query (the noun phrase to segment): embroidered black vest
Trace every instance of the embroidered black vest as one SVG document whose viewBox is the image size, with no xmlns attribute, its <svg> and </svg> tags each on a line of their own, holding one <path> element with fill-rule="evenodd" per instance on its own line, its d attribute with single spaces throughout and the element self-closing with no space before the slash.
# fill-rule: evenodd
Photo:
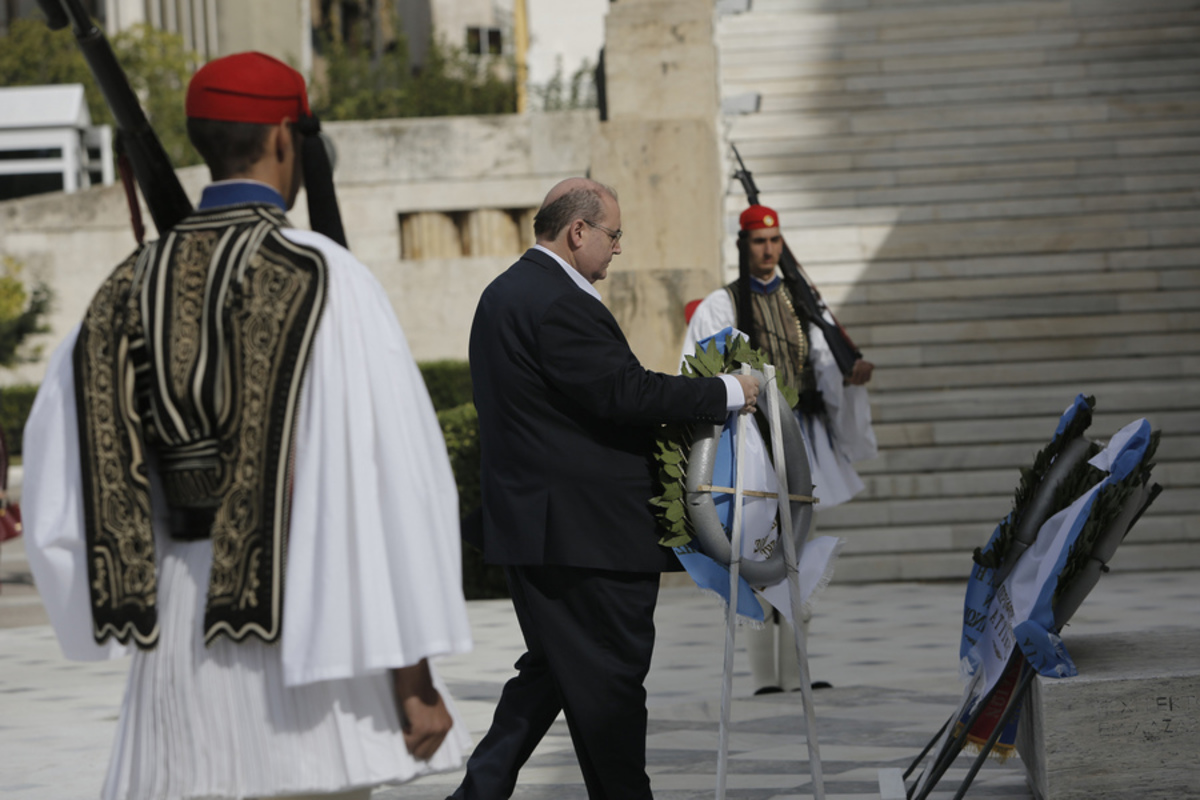
<svg viewBox="0 0 1200 800">
<path fill-rule="evenodd" d="M 158 638 L 157 587 L 148 466 L 152 461 L 162 480 L 172 536 L 187 539 L 211 537 L 213 555 L 204 625 L 206 643 L 223 634 L 238 642 L 251 634 L 271 643 L 280 635 L 294 430 L 301 383 L 327 292 L 327 267 L 319 251 L 289 242 L 281 233 L 287 218 L 272 205 L 245 205 L 193 213 L 161 239 L 138 250 L 111 274 L 88 307 L 74 353 L 89 580 L 95 638 L 153 648 Z"/>
<path fill-rule="evenodd" d="M 809 414 L 823 413 L 824 405 L 817 384 L 815 372 L 810 356 L 806 320 L 797 310 L 783 281 L 774 290 L 767 292 L 752 291 L 751 308 L 758 347 L 766 354 L 769 362 L 775 365 L 780 380 L 799 394 L 798 409 Z M 739 308 L 739 284 L 735 281 L 725 287 L 735 310 Z"/>
</svg>

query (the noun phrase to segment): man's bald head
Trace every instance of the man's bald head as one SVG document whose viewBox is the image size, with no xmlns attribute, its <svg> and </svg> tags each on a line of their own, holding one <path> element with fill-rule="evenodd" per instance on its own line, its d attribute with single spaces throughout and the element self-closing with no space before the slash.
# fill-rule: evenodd
<svg viewBox="0 0 1200 800">
<path fill-rule="evenodd" d="M 546 196 L 533 224 L 537 242 L 547 242 L 555 240 L 566 226 L 574 219 L 582 219 L 594 222 L 604 216 L 604 196 L 617 200 L 616 192 L 608 186 L 586 178 L 579 177 L 566 179 L 555 185 Z"/>
</svg>

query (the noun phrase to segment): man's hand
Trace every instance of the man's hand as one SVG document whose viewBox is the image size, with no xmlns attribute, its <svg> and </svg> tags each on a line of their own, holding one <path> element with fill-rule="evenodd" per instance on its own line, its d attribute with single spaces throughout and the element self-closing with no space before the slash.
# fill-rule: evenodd
<svg viewBox="0 0 1200 800">
<path fill-rule="evenodd" d="M 756 402 L 759 391 L 759 385 L 757 379 L 751 375 L 735 374 L 734 376 L 738 381 L 742 388 L 745 401 L 740 413 L 753 413 L 756 409 Z"/>
<path fill-rule="evenodd" d="M 853 365 L 851 374 L 844 378 L 844 384 L 849 385 L 864 385 L 870 380 L 874 367 L 873 363 L 861 359 L 857 359 Z"/>
<path fill-rule="evenodd" d="M 417 664 L 410 667 L 392 670 L 396 706 L 406 746 L 409 752 L 418 760 L 428 760 L 436 753 L 452 727 L 453 721 L 440 695 L 433 684 L 427 661 L 423 659 Z"/>
</svg>

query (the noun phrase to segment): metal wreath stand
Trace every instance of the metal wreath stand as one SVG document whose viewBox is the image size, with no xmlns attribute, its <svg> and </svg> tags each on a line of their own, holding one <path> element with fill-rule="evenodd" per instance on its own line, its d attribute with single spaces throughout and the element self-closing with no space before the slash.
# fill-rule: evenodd
<svg viewBox="0 0 1200 800">
<path fill-rule="evenodd" d="M 803 625 L 797 624 L 802 617 L 798 567 L 813 515 L 812 476 L 799 424 L 777 387 L 774 366 L 767 364 L 761 373 L 743 363 L 741 372 L 756 377 L 765 406 L 755 413 L 765 413 L 771 436 L 771 451 L 779 486 L 790 502 L 779 503 L 780 530 L 791 535 L 781 535 L 782 548 L 777 547 L 765 561 L 742 561 L 742 502 L 745 495 L 778 497 L 771 493 L 749 492 L 743 488 L 742 452 L 747 414 L 739 414 L 736 421 L 735 487 L 712 486 L 717 449 L 723 425 L 699 426 L 689 452 L 686 479 L 686 506 L 701 552 L 730 569 L 730 587 L 725 644 L 716 799 L 724 800 L 726 793 L 733 663 L 739 576 L 756 586 L 771 586 L 787 579 L 805 719 L 806 739 L 815 800 L 824 800 L 824 788 Z M 712 494 L 733 493 L 732 534 L 727 534 L 720 520 Z"/>
</svg>

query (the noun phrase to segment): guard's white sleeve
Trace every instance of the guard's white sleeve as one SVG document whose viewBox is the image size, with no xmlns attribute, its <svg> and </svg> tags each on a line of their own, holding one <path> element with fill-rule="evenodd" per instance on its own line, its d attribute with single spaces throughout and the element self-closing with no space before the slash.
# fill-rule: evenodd
<svg viewBox="0 0 1200 800">
<path fill-rule="evenodd" d="M 826 411 L 834 445 L 843 459 L 852 463 L 875 457 L 878 452 L 876 439 L 873 429 L 868 391 L 865 386 L 847 385 L 821 329 L 813 324 L 807 327 L 811 359 Z M 826 317 L 832 324 L 833 318 L 826 311 Z"/>
<path fill-rule="evenodd" d="M 101 646 L 94 641 L 87 570 L 82 484 L 72 355 L 79 330 L 77 325 L 53 353 L 24 430 L 23 445 L 24 477 L 21 502 L 26 553 L 36 585 L 65 657 L 74 660 L 101 660 L 125 655 L 132 649 L 111 639 Z"/>
<path fill-rule="evenodd" d="M 288 230 L 288 239 L 323 250 L 329 266 L 329 292 L 303 385 L 298 423 L 282 641 L 285 681 L 290 685 L 355 676 L 413 664 L 423 658 L 468 651 L 472 646 L 461 582 L 461 559 L 457 491 L 442 434 L 424 384 L 384 290 L 361 262 L 317 233 Z"/>
</svg>

